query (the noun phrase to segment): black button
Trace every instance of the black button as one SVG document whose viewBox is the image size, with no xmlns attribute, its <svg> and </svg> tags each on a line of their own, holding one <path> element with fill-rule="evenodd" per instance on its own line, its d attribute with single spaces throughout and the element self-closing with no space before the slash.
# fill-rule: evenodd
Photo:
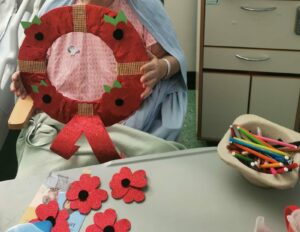
<svg viewBox="0 0 300 232">
<path fill-rule="evenodd" d="M 54 228 L 56 221 L 54 217 L 51 216 L 46 219 L 46 220 L 50 222 Z"/>
<path fill-rule="evenodd" d="M 128 179 L 123 179 L 121 182 L 122 186 L 126 188 L 129 187 L 130 183 L 130 180 Z"/>
<path fill-rule="evenodd" d="M 78 197 L 80 200 L 81 201 L 86 201 L 87 197 L 88 199 L 89 193 L 85 190 L 83 190 L 79 192 Z"/>
<path fill-rule="evenodd" d="M 43 40 L 44 38 L 44 37 L 43 33 L 39 32 L 35 34 L 35 39 L 39 41 Z"/>
<path fill-rule="evenodd" d="M 106 226 L 103 231 L 104 232 L 115 232 L 115 231 L 114 227 L 110 226 Z"/>
<path fill-rule="evenodd" d="M 46 94 L 46 95 L 43 96 L 42 99 L 45 104 L 47 104 L 51 103 L 52 99 L 51 96 L 50 96 Z"/>
<path fill-rule="evenodd" d="M 115 103 L 117 106 L 122 106 L 124 103 L 125 102 L 121 99 L 117 99 L 116 98 Z"/>
<path fill-rule="evenodd" d="M 117 40 L 121 40 L 123 38 L 124 34 L 122 29 L 116 29 L 113 34 L 113 37 Z"/>
</svg>

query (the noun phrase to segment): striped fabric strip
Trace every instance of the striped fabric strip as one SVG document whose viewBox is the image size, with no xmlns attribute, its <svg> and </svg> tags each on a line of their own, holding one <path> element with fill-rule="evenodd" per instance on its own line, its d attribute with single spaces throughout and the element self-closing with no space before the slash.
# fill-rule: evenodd
<svg viewBox="0 0 300 232">
<path fill-rule="evenodd" d="M 72 11 L 73 17 L 73 23 L 74 29 L 73 27 L 74 32 L 85 32 L 87 31 L 86 22 L 86 10 L 84 5 L 74 5 L 73 8 L 73 13 Z"/>
<path fill-rule="evenodd" d="M 117 65 L 117 69 L 118 75 L 137 75 L 142 74 L 140 70 L 140 69 L 143 65 L 147 63 L 147 62 L 142 61 L 144 62 L 140 62 L 124 63 L 118 63 Z"/>
<path fill-rule="evenodd" d="M 27 61 L 19 60 L 19 68 L 21 72 L 36 73 L 46 73 L 47 71 L 47 66 L 45 61 Z"/>
<path fill-rule="evenodd" d="M 81 103 L 79 103 L 78 106 L 78 115 L 85 116 L 92 116 L 93 114 L 93 104 Z"/>
</svg>

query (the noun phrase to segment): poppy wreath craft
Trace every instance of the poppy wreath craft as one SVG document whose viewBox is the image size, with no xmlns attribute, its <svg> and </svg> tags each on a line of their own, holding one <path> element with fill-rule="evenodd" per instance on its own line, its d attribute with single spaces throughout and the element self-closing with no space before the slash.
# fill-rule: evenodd
<svg viewBox="0 0 300 232">
<path fill-rule="evenodd" d="M 105 128 L 127 118 L 139 108 L 142 102 L 141 95 L 144 89 L 140 81 L 141 73 L 140 69 L 149 59 L 144 43 L 138 33 L 122 11 L 118 13 L 103 7 L 91 5 L 73 5 L 54 9 L 40 18 L 35 17 L 32 22 L 22 22 L 26 36 L 20 49 L 19 56 L 19 66 L 21 74 L 21 79 L 25 88 L 32 98 L 36 109 L 40 109 L 56 120 L 66 124 L 54 140 L 51 146 L 52 150 L 64 158 L 68 159 L 80 148 L 75 144 L 81 135 L 85 135 L 97 159 L 100 163 L 120 158 Z M 116 61 L 117 73 L 113 83 L 105 83 L 104 79 L 95 79 L 100 81 L 92 85 L 103 86 L 104 91 L 96 100 L 80 100 L 69 97 L 63 92 L 59 92 L 50 79 L 47 71 L 48 65 L 48 51 L 55 41 L 70 33 L 82 33 L 96 36 L 110 48 Z M 81 55 L 73 46 L 69 51 L 74 55 Z M 79 91 L 75 87 L 73 91 Z"/>
</svg>

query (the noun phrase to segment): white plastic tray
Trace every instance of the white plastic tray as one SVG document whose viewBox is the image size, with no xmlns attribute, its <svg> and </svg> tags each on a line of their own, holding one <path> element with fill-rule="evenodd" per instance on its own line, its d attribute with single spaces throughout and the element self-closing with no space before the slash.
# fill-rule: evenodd
<svg viewBox="0 0 300 232">
<path fill-rule="evenodd" d="M 216 232 L 224 231 L 237 232 L 253 231 L 256 217 L 261 215 L 265 217 L 266 223 L 279 232 L 285 231 L 284 226 L 283 210 L 285 206 L 292 204 L 300 205 L 300 188 L 299 183 L 293 190 L 278 190 L 264 189 L 254 186 L 244 179 L 237 171 L 230 168 L 219 159 L 216 148 L 202 148 L 175 152 L 138 157 L 110 162 L 102 165 L 88 167 L 92 172 L 92 174 L 100 177 L 102 181 L 102 187 L 109 190 L 108 184 L 113 174 L 119 171 L 120 167 L 127 166 L 134 170 L 143 169 L 147 172 L 149 187 L 146 193 L 146 201 L 141 204 L 126 204 L 121 200 L 115 200 L 110 197 L 108 201 L 104 203 L 101 211 L 107 208 L 113 208 L 117 211 L 119 218 L 127 218 L 131 221 L 132 227 L 131 232 L 174 232 L 193 231 Z M 34 176 L 31 180 L 0 183 L 0 231 L 17 223 L 24 210 L 29 204 L 42 181 Z M 64 171 L 59 173 L 77 179 L 85 168 Z M 92 214 L 85 221 L 82 231 L 92 222 Z"/>
</svg>

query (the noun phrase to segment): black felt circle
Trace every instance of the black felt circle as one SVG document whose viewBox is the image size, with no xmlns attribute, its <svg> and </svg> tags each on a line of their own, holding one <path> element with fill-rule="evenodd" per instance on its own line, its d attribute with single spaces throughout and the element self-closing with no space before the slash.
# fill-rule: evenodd
<svg viewBox="0 0 300 232">
<path fill-rule="evenodd" d="M 43 96 L 42 99 L 45 104 L 47 104 L 51 103 L 52 99 L 51 96 L 46 94 L 46 95 Z"/>
<path fill-rule="evenodd" d="M 122 186 L 125 188 L 129 187 L 130 183 L 130 180 L 128 179 L 123 179 L 121 182 Z"/>
<path fill-rule="evenodd" d="M 113 37 L 117 40 L 121 40 L 123 38 L 124 34 L 123 30 L 121 29 L 116 29 L 113 33 Z"/>
<path fill-rule="evenodd" d="M 43 33 L 39 32 L 35 34 L 35 39 L 39 41 L 41 41 L 45 38 L 44 37 Z"/>
<path fill-rule="evenodd" d="M 113 226 L 106 226 L 103 231 L 104 232 L 115 232 L 115 230 Z"/>
<path fill-rule="evenodd" d="M 89 195 L 89 193 L 85 190 L 83 190 L 79 192 L 78 197 L 80 200 L 81 201 L 86 201 Z"/>
<path fill-rule="evenodd" d="M 54 228 L 56 221 L 54 217 L 51 216 L 46 219 L 46 220 L 50 222 Z"/>
<path fill-rule="evenodd" d="M 116 99 L 115 102 L 116 106 L 122 106 L 124 104 L 124 100 L 122 99 Z"/>
</svg>

